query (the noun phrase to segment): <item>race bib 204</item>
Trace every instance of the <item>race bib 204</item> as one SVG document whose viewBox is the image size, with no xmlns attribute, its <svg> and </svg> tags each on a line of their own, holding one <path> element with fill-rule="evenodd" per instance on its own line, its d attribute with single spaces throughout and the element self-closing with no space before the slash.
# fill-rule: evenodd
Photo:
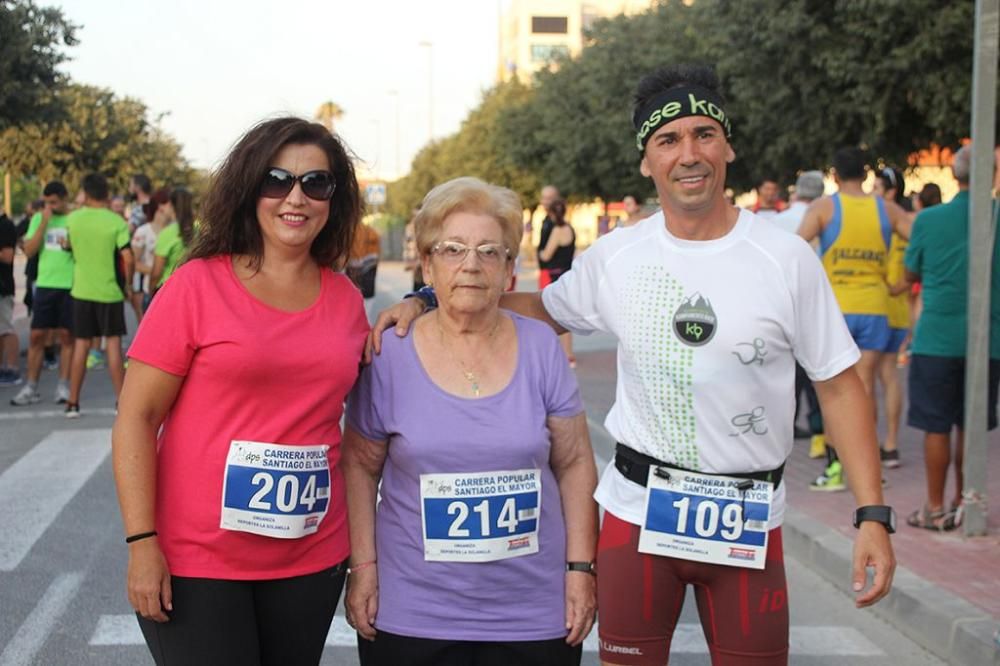
<svg viewBox="0 0 1000 666">
<path fill-rule="evenodd" d="M 325 445 L 297 446 L 235 440 L 231 442 L 224 474 L 220 527 L 227 530 L 240 531 L 264 536 L 287 539 L 299 538 L 316 532 L 328 509 L 330 490 L 330 477 L 327 454 L 329 447 Z"/>
<path fill-rule="evenodd" d="M 669 469 L 669 479 L 658 477 L 651 466 L 647 485 L 646 512 L 641 530 L 638 551 L 646 553 L 722 565 L 761 569 L 765 568 L 768 536 L 768 525 L 773 495 L 773 483 Z"/>
<path fill-rule="evenodd" d="M 541 474 L 539 469 L 515 470 L 449 474 L 421 474 L 420 482 L 425 561 L 481 562 L 496 561 L 538 552 L 538 545 L 541 490 Z"/>
</svg>

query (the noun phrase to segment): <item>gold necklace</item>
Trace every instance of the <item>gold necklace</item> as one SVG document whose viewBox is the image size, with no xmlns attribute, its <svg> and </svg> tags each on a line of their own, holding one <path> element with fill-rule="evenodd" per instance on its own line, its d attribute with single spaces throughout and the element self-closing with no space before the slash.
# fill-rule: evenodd
<svg viewBox="0 0 1000 666">
<path fill-rule="evenodd" d="M 479 379 L 474 371 L 470 370 L 463 360 L 455 353 L 454 357 L 459 363 L 461 372 L 466 381 L 469 382 L 471 390 L 476 398 L 480 397 L 480 392 Z M 435 319 L 439 334 L 439 338 L 442 348 L 447 350 L 444 331 L 440 323 L 440 315 L 438 314 Z M 492 348 L 492 341 L 500 325 L 501 316 L 498 314 L 497 321 L 487 337 L 488 342 Z"/>
</svg>

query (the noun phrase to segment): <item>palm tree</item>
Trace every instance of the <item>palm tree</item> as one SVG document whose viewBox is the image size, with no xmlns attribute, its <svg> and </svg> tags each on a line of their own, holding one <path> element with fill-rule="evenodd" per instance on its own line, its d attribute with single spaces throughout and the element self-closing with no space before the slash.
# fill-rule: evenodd
<svg viewBox="0 0 1000 666">
<path fill-rule="evenodd" d="M 334 102 L 328 100 L 320 105 L 315 114 L 315 119 L 329 129 L 332 133 L 334 130 L 334 123 L 344 116 L 344 110 Z"/>
</svg>

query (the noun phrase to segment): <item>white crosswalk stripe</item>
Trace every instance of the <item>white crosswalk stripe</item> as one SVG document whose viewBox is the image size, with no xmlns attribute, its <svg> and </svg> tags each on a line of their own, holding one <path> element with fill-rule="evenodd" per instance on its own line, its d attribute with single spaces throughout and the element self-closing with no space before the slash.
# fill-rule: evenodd
<svg viewBox="0 0 1000 666">
<path fill-rule="evenodd" d="M 74 496 L 110 452 L 110 429 L 92 430 L 66 430 L 53 432 L 0 475 L 0 536 L 0 571 L 13 571 L 66 505 Z"/>
<path fill-rule="evenodd" d="M 65 417 L 65 409 L 57 409 L 55 410 L 29 410 L 0 413 L 0 421 L 26 420 L 50 418 L 61 418 Z M 113 408 L 89 408 L 83 410 L 82 416 L 116 416 L 117 410 Z"/>
<path fill-rule="evenodd" d="M 807 656 L 851 656 L 860 657 L 881 656 L 885 653 L 856 629 L 839 626 L 793 626 L 790 630 L 790 651 L 792 655 Z M 95 631 L 90 640 L 91 646 L 116 646 L 143 645 L 144 641 L 134 614 L 104 615 L 100 617 Z M 679 624 L 674 635 L 671 652 L 675 654 L 707 654 L 708 650 L 700 624 Z M 332 624 L 326 642 L 327 647 L 355 647 L 357 638 L 354 630 L 349 627 L 341 616 L 336 616 Z M 596 625 L 584 644 L 584 652 L 598 652 L 597 630 Z"/>
<path fill-rule="evenodd" d="M 60 575 L 52 583 L 0 655 L 0 666 L 17 666 L 34 663 L 35 656 L 42 647 L 82 584 L 84 576 L 79 571 Z"/>
</svg>

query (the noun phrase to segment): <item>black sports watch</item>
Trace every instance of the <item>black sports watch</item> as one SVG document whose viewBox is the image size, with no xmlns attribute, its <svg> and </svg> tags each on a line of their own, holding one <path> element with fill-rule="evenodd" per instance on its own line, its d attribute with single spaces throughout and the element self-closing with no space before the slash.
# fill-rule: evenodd
<svg viewBox="0 0 1000 666">
<path fill-rule="evenodd" d="M 855 528 L 860 527 L 860 523 L 864 521 L 873 521 L 882 524 L 890 535 L 896 532 L 896 516 L 892 507 L 883 505 L 870 505 L 857 508 L 854 512 L 853 517 L 853 524 Z"/>
<path fill-rule="evenodd" d="M 571 561 L 566 563 L 566 571 L 577 571 L 587 573 L 591 575 L 596 575 L 596 570 L 593 562 L 575 562 Z"/>
</svg>

